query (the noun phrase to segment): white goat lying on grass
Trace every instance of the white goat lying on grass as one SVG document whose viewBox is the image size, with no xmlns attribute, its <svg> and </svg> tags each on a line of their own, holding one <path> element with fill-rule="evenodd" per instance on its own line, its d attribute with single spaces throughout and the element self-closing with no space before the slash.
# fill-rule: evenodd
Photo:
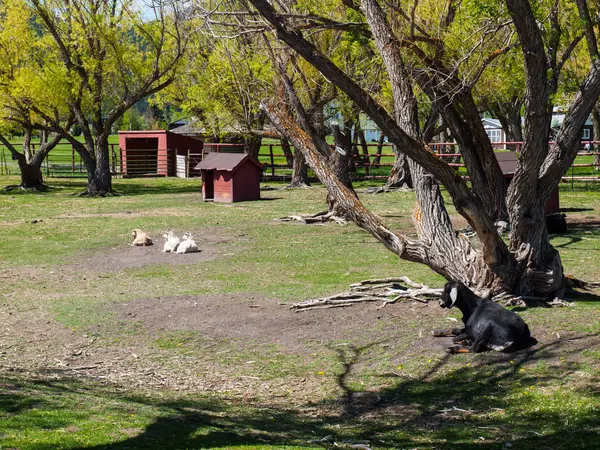
<svg viewBox="0 0 600 450">
<path fill-rule="evenodd" d="M 180 244 L 180 240 L 177 236 L 176 237 L 172 231 L 168 231 L 167 233 L 162 236 L 165 238 L 164 248 L 163 246 L 163 252 L 175 252 Z"/>
<path fill-rule="evenodd" d="M 190 232 L 184 234 L 183 238 L 176 251 L 176 253 L 181 254 L 188 253 L 199 252 L 199 248 L 193 239 L 193 237 Z"/>
</svg>

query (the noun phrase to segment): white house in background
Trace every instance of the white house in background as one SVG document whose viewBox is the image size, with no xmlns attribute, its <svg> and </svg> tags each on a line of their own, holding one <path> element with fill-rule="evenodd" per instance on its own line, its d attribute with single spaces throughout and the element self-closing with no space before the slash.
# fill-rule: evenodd
<svg viewBox="0 0 600 450">
<path fill-rule="evenodd" d="M 501 125 L 499 119 L 485 118 L 481 118 L 485 130 L 492 144 L 494 149 L 506 149 L 506 144 L 507 139 L 506 134 Z M 367 142 L 377 142 L 381 132 L 375 123 L 369 118 L 361 114 L 360 119 L 361 123 L 361 127 L 365 134 L 365 138 Z M 591 118 L 588 118 L 584 125 L 581 141 L 593 140 L 593 128 Z M 563 121 L 565 114 L 553 114 L 551 124 L 554 136 Z"/>
<path fill-rule="evenodd" d="M 506 135 L 500 124 L 499 120 L 484 118 L 482 120 L 485 130 L 489 137 L 492 143 L 501 143 L 503 144 L 494 145 L 494 148 L 499 149 L 505 149 Z M 378 141 L 381 132 L 375 123 L 371 119 L 361 116 L 361 127 L 364 131 L 367 142 L 374 142 Z"/>
<path fill-rule="evenodd" d="M 373 120 L 361 114 L 360 119 L 360 125 L 362 130 L 364 131 L 365 139 L 368 142 L 377 142 L 381 134 L 381 132 Z M 386 140 L 387 143 L 387 137 Z"/>
<path fill-rule="evenodd" d="M 482 121 L 485 130 L 492 144 L 494 149 L 506 149 L 506 134 L 501 125 L 499 119 L 483 118 Z"/>
<path fill-rule="evenodd" d="M 593 140 L 593 125 L 592 121 L 589 116 L 584 125 L 581 138 L 582 141 Z M 552 119 L 551 125 L 552 131 L 552 138 L 554 138 L 564 120 L 565 116 L 564 114 L 553 114 Z"/>
</svg>

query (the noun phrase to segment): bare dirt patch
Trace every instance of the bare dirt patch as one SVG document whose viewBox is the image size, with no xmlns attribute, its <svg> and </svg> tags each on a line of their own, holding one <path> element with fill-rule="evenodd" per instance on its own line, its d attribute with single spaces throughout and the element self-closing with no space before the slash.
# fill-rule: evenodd
<svg viewBox="0 0 600 450">
<path fill-rule="evenodd" d="M 138 321 L 149 331 L 167 331 L 180 330 L 201 332 L 204 336 L 250 340 L 263 343 L 275 343 L 294 353 L 310 352 L 311 342 L 317 345 L 332 341 L 351 341 L 357 344 L 363 344 L 393 339 L 407 333 L 406 326 L 400 323 L 407 318 L 418 318 L 436 317 L 443 321 L 444 311 L 434 305 L 408 301 L 378 309 L 379 303 L 364 303 L 346 308 L 325 309 L 310 311 L 294 311 L 280 301 L 250 294 L 236 295 L 182 296 L 140 299 L 117 306 L 120 319 Z M 431 337 L 431 331 L 425 326 L 408 332 L 421 341 L 419 345 L 442 349 L 444 343 Z"/>
<path fill-rule="evenodd" d="M 218 234 L 206 229 L 200 231 L 192 231 L 193 236 L 201 236 L 195 239 L 201 252 L 184 254 L 168 253 L 163 253 L 164 238 L 154 238 L 154 244 L 150 246 L 140 246 L 120 245 L 84 256 L 77 265 L 78 267 L 99 272 L 117 271 L 129 268 L 138 268 L 146 266 L 163 264 L 176 265 L 186 265 L 214 259 L 232 254 L 231 249 L 226 249 L 226 245 L 233 239 L 241 240 L 241 236 L 233 238 Z"/>
</svg>

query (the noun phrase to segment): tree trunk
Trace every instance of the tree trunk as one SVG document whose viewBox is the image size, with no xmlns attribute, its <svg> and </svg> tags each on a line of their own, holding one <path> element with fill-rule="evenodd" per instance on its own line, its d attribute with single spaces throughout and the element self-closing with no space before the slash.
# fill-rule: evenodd
<svg viewBox="0 0 600 450">
<path fill-rule="evenodd" d="M 371 163 L 372 166 L 377 166 L 380 164 L 383 147 L 385 140 L 385 135 L 381 131 L 378 140 L 376 149 L 376 153 Z"/>
<path fill-rule="evenodd" d="M 33 157 L 33 152 L 31 146 L 31 134 L 32 134 L 31 130 L 27 129 L 24 130 L 23 141 L 23 154 L 25 158 L 25 162 L 28 164 L 32 161 Z"/>
<path fill-rule="evenodd" d="M 43 182 L 43 178 L 41 168 L 41 163 L 37 164 L 27 163 L 22 164 L 21 160 L 18 161 L 21 173 L 21 178 L 20 187 L 24 189 L 43 189 L 46 187 Z"/>
<path fill-rule="evenodd" d="M 305 187 L 310 186 L 310 182 L 308 176 L 308 167 L 305 161 L 303 154 L 299 151 L 294 151 L 293 158 L 293 164 L 292 179 L 288 187 L 294 188 L 299 187 Z"/>
<path fill-rule="evenodd" d="M 262 144 L 262 137 L 253 135 L 248 135 L 244 137 L 244 153 L 248 154 L 255 159 L 258 159 L 258 155 Z"/>
<path fill-rule="evenodd" d="M 335 177 L 356 197 L 356 193 L 353 188 L 349 170 L 349 165 L 352 154 L 352 146 L 351 127 L 346 125 L 343 133 L 338 124 L 332 126 L 335 150 L 330 153 L 328 158 L 330 166 Z M 340 209 L 340 205 L 336 198 L 328 194 L 327 201 L 330 213 L 336 216 L 344 217 L 344 213 Z"/>
<path fill-rule="evenodd" d="M 43 161 L 60 140 L 58 135 L 50 141 L 42 144 L 35 154 L 31 153 L 30 143 L 31 130 L 26 130 L 24 136 L 23 153 L 18 152 L 14 146 L 2 135 L 0 135 L 0 141 L 8 148 L 12 155 L 12 159 L 17 161 L 21 172 L 21 181 L 19 187 L 23 189 L 31 189 L 42 190 L 48 188 L 44 183 L 41 168 Z M 27 154 L 30 154 L 30 160 L 27 159 Z"/>
<path fill-rule="evenodd" d="M 593 136 L 593 140 L 596 142 L 600 142 L 600 112 L 597 105 L 592 111 Z M 594 167 L 596 171 L 600 171 L 600 144 L 595 143 L 592 147 L 594 153 L 596 153 L 594 157 Z"/>
<path fill-rule="evenodd" d="M 362 152 L 362 156 L 364 163 L 368 166 L 370 163 L 370 158 L 369 153 L 368 144 L 366 141 L 364 130 L 358 128 L 356 132 L 361 148 Z"/>
<path fill-rule="evenodd" d="M 421 241 L 416 242 L 390 230 L 379 217 L 366 210 L 342 183 L 333 177 L 320 143 L 315 141 L 287 116 L 280 114 L 277 107 L 262 103 L 275 127 L 288 136 L 303 153 L 331 195 L 338 200 L 347 218 L 371 233 L 390 250 L 404 259 L 424 263 L 447 278 L 466 279 L 471 286 L 478 279 L 493 292 L 500 289 L 523 295 L 550 296 L 560 294 L 564 281 L 559 254 L 550 244 L 545 226 L 545 203 L 576 156 L 576 145 L 585 121 L 600 94 L 600 61 L 594 60 L 558 133 L 555 144 L 548 146 L 551 105 L 550 86 L 555 73 L 549 66 L 540 28 L 529 2 L 505 0 L 519 39 L 525 63 L 526 83 L 524 142 L 515 175 L 508 190 L 507 200 L 511 223 L 510 250 L 495 231 L 494 220 L 505 206 L 506 185 L 476 110 L 470 88 L 445 68 L 442 60 L 430 70 L 425 67 L 419 84 L 437 104 L 461 149 L 471 177 L 472 189 L 445 163 L 434 156 L 412 128 L 416 124 L 414 98 L 410 93 L 412 86 L 402 59 L 402 45 L 387 22 L 385 14 L 376 0 L 363 0 L 361 4 L 379 52 L 384 62 L 394 95 L 394 118 L 347 74 L 321 53 L 300 33 L 278 17 L 271 3 L 264 0 L 250 1 L 274 27 L 278 38 L 287 43 L 356 103 L 406 155 L 426 172 L 415 177 L 418 188 L 418 207 L 414 212 Z M 477 235 L 477 252 L 462 243 L 468 240 L 452 234 L 445 218 L 439 221 L 438 214 L 447 215 L 444 209 L 437 200 L 427 202 L 427 195 L 437 196 L 435 188 L 425 181 L 428 173 L 445 186 L 458 213 L 466 219 Z M 412 48 L 417 53 L 421 48 L 415 44 Z M 419 70 L 410 73 L 419 78 Z M 421 52 L 425 60 L 430 55 Z M 434 246 L 427 242 L 429 235 Z"/>
<path fill-rule="evenodd" d="M 415 210 L 414 218 L 420 240 L 414 241 L 403 235 L 391 231 L 381 218 L 364 207 L 353 190 L 344 185 L 321 150 L 316 148 L 313 138 L 309 136 L 288 116 L 282 111 L 286 109 L 264 102 L 260 105 L 268 115 L 273 125 L 293 142 L 296 149 L 304 154 L 308 163 L 328 190 L 328 199 L 335 199 L 335 208 L 339 216 L 352 221 L 371 234 L 391 251 L 403 259 L 428 265 L 435 271 L 448 279 L 460 280 L 483 294 L 502 292 L 502 282 L 487 265 L 481 252 L 473 249 L 468 241 L 460 237 L 454 232 L 436 181 L 432 175 L 426 173 L 415 164 L 415 172 L 419 181 L 419 188 L 417 192 L 418 206 Z"/>
<path fill-rule="evenodd" d="M 288 140 L 284 137 L 283 136 L 280 140 L 282 150 L 286 158 L 287 165 L 292 166 L 293 164 L 294 157 Z"/>
<path fill-rule="evenodd" d="M 395 161 L 390 174 L 386 183 L 385 188 L 404 188 L 413 189 L 413 182 L 408 158 L 405 154 L 399 151 L 395 144 L 393 147 L 395 155 Z"/>
<path fill-rule="evenodd" d="M 112 184 L 112 178 L 110 170 L 108 142 L 105 138 L 100 137 L 96 142 L 94 148 L 88 148 L 88 146 L 79 146 L 78 151 L 83 160 L 88 176 L 88 188 L 86 194 L 92 196 L 105 196 L 113 193 Z"/>
</svg>

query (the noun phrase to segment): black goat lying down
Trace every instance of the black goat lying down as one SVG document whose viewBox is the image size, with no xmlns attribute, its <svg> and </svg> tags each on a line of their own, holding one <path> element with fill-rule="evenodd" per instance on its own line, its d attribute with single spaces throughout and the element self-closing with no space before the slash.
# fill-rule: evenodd
<svg viewBox="0 0 600 450">
<path fill-rule="evenodd" d="M 439 305 L 445 308 L 459 307 L 463 314 L 464 328 L 456 328 L 445 330 L 437 330 L 432 333 L 437 337 L 446 336 L 454 336 L 453 341 L 456 345 L 447 348 L 450 353 L 456 353 L 481 352 L 489 349 L 497 351 L 504 351 L 508 352 L 530 347 L 538 342 L 531 337 L 529 328 L 522 318 L 514 312 L 506 309 L 492 301 L 477 296 L 461 282 L 448 282 L 445 286 Z"/>
</svg>

